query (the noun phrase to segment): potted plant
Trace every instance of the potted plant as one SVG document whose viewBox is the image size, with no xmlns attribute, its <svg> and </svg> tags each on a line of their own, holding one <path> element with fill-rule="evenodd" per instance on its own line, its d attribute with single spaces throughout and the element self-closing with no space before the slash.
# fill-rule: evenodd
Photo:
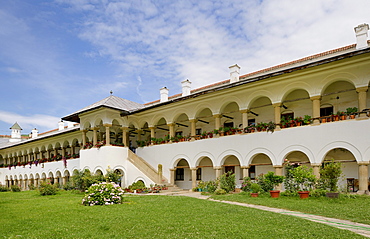
<svg viewBox="0 0 370 239">
<path fill-rule="evenodd" d="M 272 134 L 273 133 L 276 127 L 276 124 L 273 122 L 272 121 L 268 122 L 265 126 L 266 126 L 266 131 L 269 132 L 269 130 Z"/>
<path fill-rule="evenodd" d="M 294 181 L 297 185 L 298 189 L 298 195 L 299 193 L 301 199 L 308 198 L 309 196 L 309 192 L 312 188 L 313 187 L 316 180 L 316 178 L 314 174 L 313 173 L 313 169 L 308 167 L 304 165 L 302 165 L 295 168 L 291 169 L 290 174 L 291 172 Z"/>
<path fill-rule="evenodd" d="M 303 124 L 307 125 L 310 124 L 312 119 L 311 116 L 307 115 L 305 115 L 303 119 Z"/>
<path fill-rule="evenodd" d="M 274 198 L 275 198 L 279 197 L 280 193 L 280 191 L 278 190 L 274 190 L 277 186 L 283 182 L 284 178 L 284 176 L 279 176 L 274 174 L 276 173 L 270 171 L 262 177 L 266 186 L 266 189 L 270 192 L 270 196 Z"/>
<path fill-rule="evenodd" d="M 330 191 L 326 193 L 326 196 L 332 198 L 338 198 L 339 194 L 338 189 L 338 185 L 339 178 L 342 174 L 342 166 L 340 162 L 335 162 L 333 158 L 332 160 L 323 163 L 322 167 L 320 168 L 320 172 L 319 187 L 322 189 Z"/>
<path fill-rule="evenodd" d="M 258 197 L 260 190 L 261 192 L 261 187 L 260 185 L 256 183 L 252 183 L 250 186 L 251 193 L 251 197 Z"/>
<path fill-rule="evenodd" d="M 358 111 L 358 108 L 356 107 L 350 107 L 346 109 L 346 114 L 350 116 L 351 119 L 354 119 L 355 117 L 355 113 L 359 112 Z"/>
</svg>

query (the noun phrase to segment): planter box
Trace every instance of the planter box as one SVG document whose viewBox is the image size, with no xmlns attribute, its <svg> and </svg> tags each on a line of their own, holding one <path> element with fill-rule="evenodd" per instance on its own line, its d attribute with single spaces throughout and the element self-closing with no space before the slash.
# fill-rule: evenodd
<svg viewBox="0 0 370 239">
<path fill-rule="evenodd" d="M 304 199 L 309 197 L 309 191 L 299 191 L 298 193 L 301 199 Z"/>
<path fill-rule="evenodd" d="M 270 192 L 270 196 L 273 198 L 279 198 L 280 195 L 280 191 L 278 190 L 271 190 Z"/>
<path fill-rule="evenodd" d="M 338 198 L 339 197 L 339 193 L 337 192 L 327 192 L 326 195 L 326 197 L 331 198 Z"/>
</svg>

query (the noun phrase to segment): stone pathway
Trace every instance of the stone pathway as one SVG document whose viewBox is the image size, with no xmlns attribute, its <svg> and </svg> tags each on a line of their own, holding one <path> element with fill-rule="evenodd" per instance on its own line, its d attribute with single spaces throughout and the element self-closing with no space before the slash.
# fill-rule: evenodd
<svg viewBox="0 0 370 239">
<path fill-rule="evenodd" d="M 179 192 L 170 192 L 166 195 L 179 196 L 185 196 L 192 197 L 200 199 L 207 199 L 213 201 L 230 204 L 253 208 L 282 214 L 298 217 L 312 221 L 325 224 L 342 229 L 351 231 L 366 237 L 370 237 L 370 225 L 359 223 L 353 222 L 346 220 L 337 219 L 310 214 L 294 211 L 287 210 L 283 209 L 273 208 L 265 206 L 249 204 L 236 202 L 215 200 L 209 198 L 209 196 L 202 195 L 198 192 L 188 192 L 183 191 Z"/>
</svg>

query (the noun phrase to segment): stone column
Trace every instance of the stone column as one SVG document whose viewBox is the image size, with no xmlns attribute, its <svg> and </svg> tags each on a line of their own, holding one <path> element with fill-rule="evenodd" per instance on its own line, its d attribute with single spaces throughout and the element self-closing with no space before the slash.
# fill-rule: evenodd
<svg viewBox="0 0 370 239">
<path fill-rule="evenodd" d="M 105 133 L 106 137 L 105 136 L 106 140 L 106 144 L 104 145 L 109 146 L 110 146 L 110 127 L 112 127 L 112 125 L 110 124 L 104 124 L 105 129 Z"/>
<path fill-rule="evenodd" d="M 311 164 L 311 165 L 313 169 L 313 173 L 316 177 L 316 179 L 319 179 L 320 177 L 320 171 L 321 163 L 316 163 L 318 164 L 312 163 Z"/>
<path fill-rule="evenodd" d="M 121 127 L 122 131 L 123 131 L 122 134 L 122 143 L 123 143 L 125 147 L 129 147 L 128 137 L 127 136 L 129 128 L 127 127 Z"/>
<path fill-rule="evenodd" d="M 368 86 L 363 86 L 365 87 L 360 87 L 356 88 L 356 90 L 358 93 L 358 99 L 359 111 L 361 111 L 367 108 L 366 101 L 367 100 L 367 96 Z"/>
<path fill-rule="evenodd" d="M 158 184 L 162 184 L 163 174 L 162 167 L 163 169 L 162 164 L 158 164 Z"/>
<path fill-rule="evenodd" d="M 197 168 L 190 168 L 191 172 L 192 184 L 192 188 L 193 188 L 197 187 L 196 176 Z"/>
<path fill-rule="evenodd" d="M 97 143 L 97 130 L 100 128 L 96 127 L 94 127 L 92 128 L 93 132 L 93 147 L 97 147 L 95 146 Z"/>
<path fill-rule="evenodd" d="M 221 121 L 222 115 L 220 114 L 216 114 L 212 116 L 215 118 L 215 129 L 216 129 L 218 130 L 221 126 Z"/>
<path fill-rule="evenodd" d="M 155 138 L 155 131 L 156 127 L 152 126 L 150 127 L 149 127 L 151 135 L 151 138 Z"/>
<path fill-rule="evenodd" d="M 275 175 L 282 176 L 283 176 L 283 166 L 281 165 L 275 165 L 273 166 L 275 169 Z M 276 186 L 275 190 L 282 190 L 282 184 L 278 184 L 280 185 Z"/>
<path fill-rule="evenodd" d="M 242 115 L 242 125 L 243 129 L 247 127 L 248 125 L 248 110 L 246 109 L 244 110 L 240 110 L 240 112 Z"/>
<path fill-rule="evenodd" d="M 196 125 L 197 119 L 192 119 L 188 121 L 192 122 L 191 123 L 191 132 L 192 140 L 196 139 L 194 138 L 196 134 Z"/>
<path fill-rule="evenodd" d="M 359 194 L 363 194 L 368 191 L 368 168 L 369 162 L 358 162 L 359 168 L 359 189 L 357 193 Z"/>
<path fill-rule="evenodd" d="M 141 138 L 143 130 L 139 129 L 136 130 L 137 134 L 137 140 L 139 141 L 143 140 Z"/>
<path fill-rule="evenodd" d="M 249 170 L 250 166 L 241 166 L 241 167 L 243 171 L 242 170 L 243 176 L 243 178 L 248 177 L 249 177 Z"/>
<path fill-rule="evenodd" d="M 175 185 L 175 175 L 176 169 L 175 168 L 171 168 L 170 171 L 170 183 L 171 185 Z"/>
<path fill-rule="evenodd" d="M 310 97 L 310 98 L 312 102 L 312 118 L 316 118 L 320 117 L 320 108 L 321 96 L 312 96 L 314 97 Z M 316 120 L 314 120 L 313 124 L 316 125 L 320 124 L 320 122 L 317 118 Z"/>
<path fill-rule="evenodd" d="M 86 134 L 87 130 L 81 130 L 82 134 L 82 145 L 81 149 L 83 149 L 83 148 L 86 144 Z"/>
<path fill-rule="evenodd" d="M 65 157 L 66 153 L 66 148 L 64 147 L 62 147 L 61 152 L 62 157 Z"/>
<path fill-rule="evenodd" d="M 175 136 L 175 123 L 170 123 L 166 125 L 169 127 L 169 136 L 170 138 Z"/>
<path fill-rule="evenodd" d="M 281 113 L 281 103 L 275 103 L 274 105 L 273 103 L 274 111 L 274 121 L 276 125 L 277 123 L 275 131 L 276 130 L 280 130 Z"/>
<path fill-rule="evenodd" d="M 65 176 L 63 177 L 62 178 L 62 184 L 65 186 L 67 183 L 67 177 Z"/>
<path fill-rule="evenodd" d="M 214 166 L 215 173 L 216 177 L 216 179 L 220 177 L 221 175 L 221 171 L 222 167 L 220 166 Z"/>
</svg>

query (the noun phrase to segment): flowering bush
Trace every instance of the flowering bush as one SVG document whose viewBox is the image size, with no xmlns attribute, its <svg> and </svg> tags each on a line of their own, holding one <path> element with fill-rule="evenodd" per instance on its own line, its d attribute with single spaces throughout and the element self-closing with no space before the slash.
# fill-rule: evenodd
<svg viewBox="0 0 370 239">
<path fill-rule="evenodd" d="M 104 205 L 121 204 L 124 192 L 121 187 L 113 182 L 101 182 L 103 183 L 95 184 L 91 185 L 88 190 L 86 190 L 87 194 L 85 196 L 82 201 L 83 205 L 87 205 L 91 206 L 98 205 Z"/>
</svg>

